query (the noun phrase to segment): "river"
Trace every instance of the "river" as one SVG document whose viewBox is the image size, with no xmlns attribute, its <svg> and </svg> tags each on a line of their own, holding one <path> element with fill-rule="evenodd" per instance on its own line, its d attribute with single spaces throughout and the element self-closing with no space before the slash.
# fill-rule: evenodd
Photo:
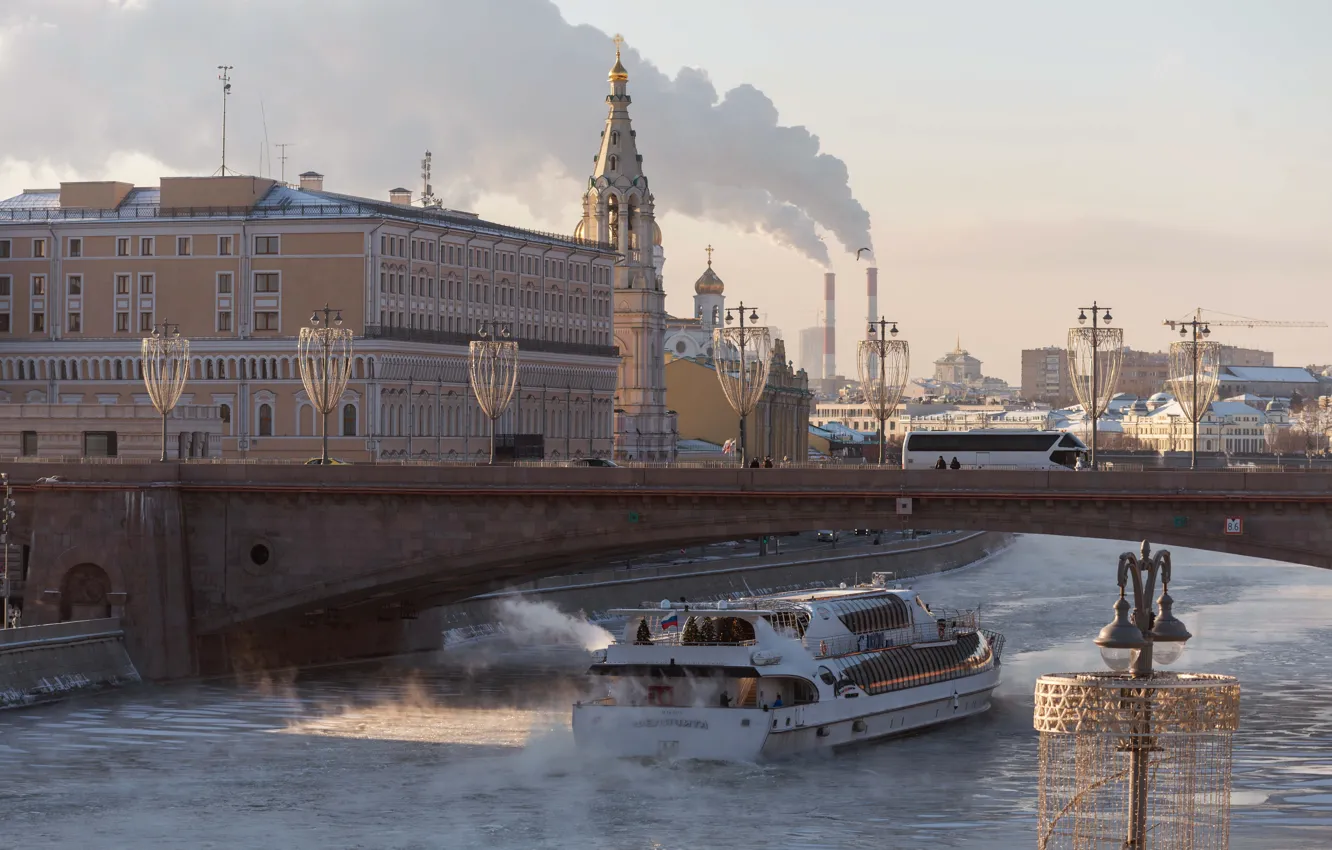
<svg viewBox="0 0 1332 850">
<path fill-rule="evenodd" d="M 1026 536 L 985 563 L 913 583 L 927 600 L 942 607 L 982 604 L 986 625 L 1006 634 L 1005 682 L 989 714 L 924 734 L 805 761 L 759 765 L 657 764 L 591 759 L 574 750 L 568 704 L 590 691 L 563 654 L 535 653 L 532 666 L 496 665 L 472 654 L 305 672 L 294 681 L 160 685 L 0 714 L 0 848 L 284 848 L 290 850 L 485 848 L 600 848 L 620 850 L 721 850 L 728 848 L 986 848 L 1029 848 L 1035 845 L 1037 738 L 1031 727 L 1032 684 L 1039 673 L 1101 668 L 1091 637 L 1110 618 L 1116 555 L 1133 544 Z M 1243 684 L 1242 728 L 1236 737 L 1232 848 L 1327 848 L 1332 837 L 1332 573 L 1211 553 L 1175 549 L 1175 610 L 1195 635 L 1180 668 L 1237 675 Z"/>
</svg>

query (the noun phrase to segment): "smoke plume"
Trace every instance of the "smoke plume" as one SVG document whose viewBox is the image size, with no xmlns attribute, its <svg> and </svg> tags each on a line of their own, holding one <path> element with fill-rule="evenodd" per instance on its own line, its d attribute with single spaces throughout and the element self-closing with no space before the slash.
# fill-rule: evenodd
<svg viewBox="0 0 1332 850">
<path fill-rule="evenodd" d="M 100 173 L 112 156 L 141 152 L 182 173 L 210 174 L 220 161 L 220 90 L 215 65 L 234 64 L 228 122 L 228 165 L 243 172 L 280 171 L 270 143 L 290 142 L 287 178 L 308 168 L 324 172 L 328 189 L 385 198 L 388 188 L 401 185 L 419 192 L 418 161 L 424 148 L 433 149 L 436 192 L 451 206 L 465 208 L 483 191 L 511 195 L 542 217 L 568 206 L 570 199 L 543 186 L 553 174 L 583 182 L 591 170 L 605 111 L 606 75 L 614 54 L 610 36 L 592 27 L 567 24 L 550 0 L 508 0 L 502 3 L 416 0 L 378 4 L 339 0 L 193 0 L 187 3 L 158 0 L 6 0 L 0 14 L 0 113 L 36 118 L 0 123 L 0 149 L 15 161 L 47 164 L 59 173 Z M 764 234 L 823 264 L 830 258 L 818 230 L 830 231 L 849 252 L 870 245 L 868 212 L 852 196 L 845 162 L 820 150 L 819 138 L 803 127 L 783 126 L 772 100 L 749 84 L 720 94 L 702 70 L 685 68 L 671 78 L 627 46 L 624 55 L 640 148 L 660 211 L 673 211 Z"/>
</svg>

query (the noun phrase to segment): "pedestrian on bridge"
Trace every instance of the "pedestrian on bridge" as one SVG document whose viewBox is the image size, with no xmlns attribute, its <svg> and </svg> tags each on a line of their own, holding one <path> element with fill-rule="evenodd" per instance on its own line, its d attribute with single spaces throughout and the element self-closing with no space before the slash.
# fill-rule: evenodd
<svg viewBox="0 0 1332 850">
<path fill-rule="evenodd" d="M 940 455 L 934 467 L 937 470 L 943 470 L 949 468 L 947 463 L 942 455 Z"/>
<path fill-rule="evenodd" d="M 961 468 L 961 465 L 956 456 L 955 455 L 948 467 L 953 470 L 957 470 Z"/>
</svg>

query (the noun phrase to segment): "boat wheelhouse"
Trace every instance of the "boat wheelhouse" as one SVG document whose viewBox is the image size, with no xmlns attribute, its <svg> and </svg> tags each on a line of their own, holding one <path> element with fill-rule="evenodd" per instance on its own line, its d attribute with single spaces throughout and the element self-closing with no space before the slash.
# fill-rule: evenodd
<svg viewBox="0 0 1332 850">
<path fill-rule="evenodd" d="M 668 602 L 614 611 L 626 624 L 614 644 L 596 653 L 589 673 L 604 678 L 605 697 L 573 706 L 573 728 L 580 745 L 628 756 L 754 760 L 895 735 L 983 712 L 998 681 L 1003 637 L 981 629 L 976 611 L 934 611 L 910 589 L 887 587 L 886 574 L 875 574 L 872 584 L 696 604 Z"/>
</svg>

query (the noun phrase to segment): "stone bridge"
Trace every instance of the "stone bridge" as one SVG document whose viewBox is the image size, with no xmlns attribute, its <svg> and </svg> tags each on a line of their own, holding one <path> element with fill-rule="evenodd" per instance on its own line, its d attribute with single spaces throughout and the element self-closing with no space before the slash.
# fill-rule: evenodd
<svg viewBox="0 0 1332 850">
<path fill-rule="evenodd" d="M 146 677 L 172 677 L 239 667 L 375 654 L 438 643 L 429 608 L 514 583 L 568 571 L 572 565 L 647 550 L 816 528 L 967 529 L 1137 540 L 1269 558 L 1320 567 L 1332 566 L 1332 473 L 913 471 L 856 466 L 823 469 L 442 467 L 430 466 L 202 464 L 42 465 L 13 464 L 20 513 L 15 541 L 31 545 L 25 596 L 25 624 L 100 616 L 121 616 L 134 660 Z"/>
</svg>

